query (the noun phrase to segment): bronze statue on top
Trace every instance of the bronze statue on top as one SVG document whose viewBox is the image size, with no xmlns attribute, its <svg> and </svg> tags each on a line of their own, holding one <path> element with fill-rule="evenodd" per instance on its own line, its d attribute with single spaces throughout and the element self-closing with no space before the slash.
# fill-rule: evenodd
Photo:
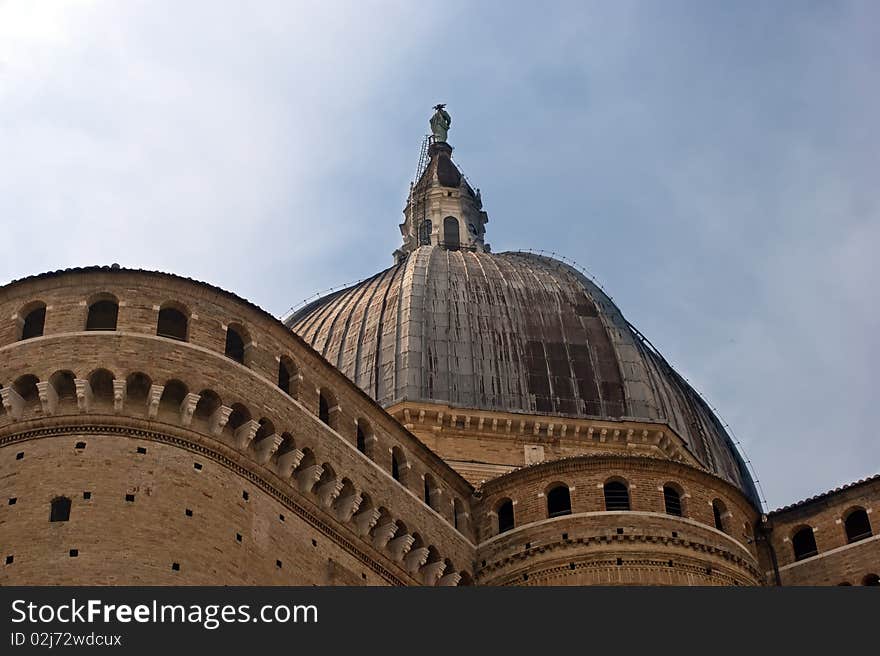
<svg viewBox="0 0 880 656">
<path fill-rule="evenodd" d="M 449 113 L 445 111 L 445 104 L 438 104 L 434 107 L 435 111 L 430 120 L 430 124 L 433 136 L 435 142 L 446 142 L 448 131 L 451 125 L 451 117 Z"/>
</svg>

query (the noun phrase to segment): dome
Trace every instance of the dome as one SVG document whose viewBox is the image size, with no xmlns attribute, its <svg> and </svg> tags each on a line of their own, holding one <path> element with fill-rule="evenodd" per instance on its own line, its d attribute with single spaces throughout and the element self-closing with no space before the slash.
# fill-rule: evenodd
<svg viewBox="0 0 880 656">
<path fill-rule="evenodd" d="M 468 409 L 608 420 L 634 420 L 668 425 L 703 466 L 744 490 L 756 502 L 758 498 L 750 475 L 725 429 L 709 407 L 630 324 L 606 294 L 578 270 L 552 257 L 520 252 L 491 253 L 478 249 L 451 249 L 435 244 L 415 247 L 394 266 L 358 284 L 310 303 L 284 322 L 385 408 L 403 401 L 435 402 Z"/>
</svg>

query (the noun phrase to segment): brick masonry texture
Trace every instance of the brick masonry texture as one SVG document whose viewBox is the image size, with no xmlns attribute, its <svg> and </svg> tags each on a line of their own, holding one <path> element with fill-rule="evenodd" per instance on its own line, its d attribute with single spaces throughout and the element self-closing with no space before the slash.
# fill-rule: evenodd
<svg viewBox="0 0 880 656">
<path fill-rule="evenodd" d="M 587 423 L 566 430 L 530 417 L 531 437 L 486 436 L 489 425 L 508 422 L 508 414 L 483 412 L 480 420 L 431 418 L 432 427 L 404 417 L 404 407 L 389 414 L 277 320 L 246 301 L 209 285 L 167 274 L 98 268 L 49 274 L 12 283 L 0 290 L 0 575 L 1 584 L 433 585 L 636 584 L 760 585 L 773 582 L 772 559 L 755 532 L 763 526 L 759 512 L 740 490 L 697 465 L 665 425 Z M 875 538 L 847 547 L 836 520 L 852 506 L 876 507 L 877 483 L 841 491 L 820 501 L 770 515 L 771 536 L 784 584 L 858 582 L 879 558 Z M 820 554 L 813 562 L 786 560 L 785 536 L 800 523 L 815 525 Z M 115 330 L 85 331 L 90 304 L 102 298 L 119 303 Z M 156 335 L 160 309 L 172 306 L 187 317 L 186 341 Z M 628 485 L 631 512 L 606 512 L 601 485 L 611 477 Z M 557 482 L 570 489 L 571 514 L 548 519 L 545 492 Z M 26 312 L 42 303 L 46 310 L 42 335 L 20 341 Z M 665 514 L 662 485 L 672 482 L 683 491 L 684 517 Z M 503 498 L 514 501 L 516 528 L 498 536 L 497 505 Z M 230 325 L 244 337 L 243 365 L 223 354 Z M 70 499 L 68 521 L 49 521 L 53 499 Z M 478 457 L 481 441 L 496 454 L 500 467 L 467 464 Z M 523 451 L 539 442 L 546 451 L 528 467 Z M 716 530 L 711 503 L 723 501 L 723 530 Z M 283 361 L 291 375 L 288 391 L 279 388 L 279 365 Z"/>
</svg>

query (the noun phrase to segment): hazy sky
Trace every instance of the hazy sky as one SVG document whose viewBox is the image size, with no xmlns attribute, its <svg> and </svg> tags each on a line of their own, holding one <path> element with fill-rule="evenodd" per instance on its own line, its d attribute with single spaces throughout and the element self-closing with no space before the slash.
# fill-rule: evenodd
<svg viewBox="0 0 880 656">
<path fill-rule="evenodd" d="M 574 258 L 597 276 L 627 316 L 714 405 L 744 445 L 773 508 L 880 471 L 880 441 L 875 430 L 880 226 L 880 3 L 817 2 L 425 2 L 63 2 L 59 0 L 0 0 L 0 282 L 70 266 L 110 263 L 169 271 L 222 285 L 278 315 L 314 292 L 364 277 L 390 265 L 407 190 L 433 104 L 448 102 L 456 160 L 483 195 L 492 249 L 543 248 Z"/>
</svg>

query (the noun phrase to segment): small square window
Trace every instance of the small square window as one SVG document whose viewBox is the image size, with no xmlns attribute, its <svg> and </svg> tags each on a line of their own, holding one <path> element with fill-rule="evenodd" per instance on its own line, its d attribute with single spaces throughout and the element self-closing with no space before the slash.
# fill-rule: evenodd
<svg viewBox="0 0 880 656">
<path fill-rule="evenodd" d="M 526 550 L 530 549 L 532 543 L 528 542 L 526 544 L 525 542 L 524 549 Z"/>
<path fill-rule="evenodd" d="M 619 566 L 623 565 L 622 564 L 622 560 L 621 558 L 617 558 L 616 560 L 616 564 Z"/>
<path fill-rule="evenodd" d="M 242 536 L 240 533 L 236 533 L 236 535 L 235 537 L 237 542 L 242 542 Z"/>
<path fill-rule="evenodd" d="M 191 509 L 187 508 L 186 510 L 185 508 L 185 514 L 187 517 L 191 517 L 193 516 L 193 512 Z"/>
<path fill-rule="evenodd" d="M 249 500 L 249 494 L 247 491 L 243 491 L 242 493 L 242 497 L 245 501 Z"/>
<path fill-rule="evenodd" d="M 78 450 L 81 450 L 86 448 L 86 442 L 81 441 L 76 443 L 74 448 Z"/>
<path fill-rule="evenodd" d="M 675 538 L 679 537 L 678 536 L 677 530 L 672 532 L 672 537 Z"/>
<path fill-rule="evenodd" d="M 23 459 L 24 455 L 24 452 L 20 452 L 16 454 L 16 460 L 20 460 Z"/>
<path fill-rule="evenodd" d="M 92 493 L 89 491 L 84 491 L 83 494 L 83 499 L 86 500 L 90 500 L 91 498 Z"/>
<path fill-rule="evenodd" d="M 172 564 L 171 569 L 174 571 L 179 571 L 180 569 L 180 564 L 175 562 L 173 563 Z"/>
<path fill-rule="evenodd" d="M 523 576 L 523 580 L 526 581 L 528 580 L 528 573 L 524 573 Z"/>
<path fill-rule="evenodd" d="M 128 502 L 134 502 L 135 500 L 135 495 L 133 494 L 126 494 L 125 497 L 125 501 Z"/>
<path fill-rule="evenodd" d="M 568 540 L 568 533 L 563 533 L 562 536 L 562 540 Z"/>
<path fill-rule="evenodd" d="M 195 462 L 193 466 L 195 470 L 200 471 L 203 469 L 203 465 L 201 463 Z"/>
<path fill-rule="evenodd" d="M 312 545 L 313 547 L 317 547 L 317 541 L 314 539 L 312 539 Z"/>
<path fill-rule="evenodd" d="M 281 567 L 282 569 L 282 561 L 280 560 L 276 560 L 276 567 L 280 569 Z"/>
<path fill-rule="evenodd" d="M 570 570 L 575 570 L 575 563 L 569 563 L 569 566 Z"/>
<path fill-rule="evenodd" d="M 145 454 L 147 453 L 147 449 L 144 447 L 137 447 L 137 453 L 140 454 Z"/>
<path fill-rule="evenodd" d="M 285 521 L 285 516 L 283 514 L 279 514 L 279 520 L 283 522 Z"/>
<path fill-rule="evenodd" d="M 78 557 L 78 549 L 70 549 L 69 552 L 69 556 L 72 557 Z"/>
<path fill-rule="evenodd" d="M 17 497 L 13 497 L 8 499 L 8 505 L 15 505 L 17 501 Z"/>
<path fill-rule="evenodd" d="M 624 533 L 624 529 L 622 528 L 617 528 L 616 531 L 617 534 L 620 535 Z"/>
<path fill-rule="evenodd" d="M 7 557 L 6 555 L 5 564 L 7 564 L 8 565 L 13 563 L 14 559 L 14 555 L 8 555 Z"/>
<path fill-rule="evenodd" d="M 367 575 L 364 573 L 362 573 L 362 579 L 366 580 L 367 579 Z"/>
</svg>

